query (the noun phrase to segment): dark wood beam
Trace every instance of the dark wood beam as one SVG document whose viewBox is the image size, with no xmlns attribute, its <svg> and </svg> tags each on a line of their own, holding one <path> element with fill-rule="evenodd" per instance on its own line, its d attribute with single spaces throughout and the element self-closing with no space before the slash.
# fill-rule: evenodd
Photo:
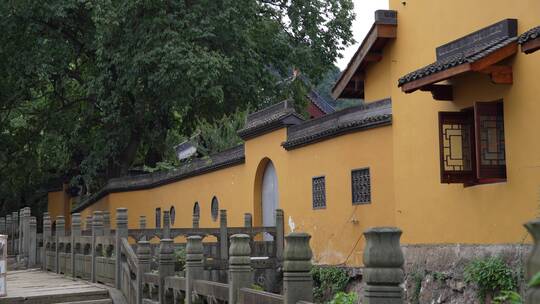
<svg viewBox="0 0 540 304">
<path fill-rule="evenodd" d="M 537 38 L 532 40 L 530 40 L 526 42 L 521 45 L 521 51 L 527 54 L 533 53 L 534 52 L 540 49 L 540 37 Z"/>
<path fill-rule="evenodd" d="M 419 89 L 422 91 L 427 91 L 431 92 L 433 99 L 437 100 L 448 101 L 452 101 L 453 99 L 453 86 L 449 83 L 444 83 L 430 84 Z"/>
<path fill-rule="evenodd" d="M 373 53 L 368 53 L 364 59 L 364 62 L 379 62 L 382 58 L 382 54 L 380 53 L 375 53 L 371 52 Z"/>
<path fill-rule="evenodd" d="M 409 82 L 405 84 L 401 87 L 403 92 L 410 93 L 415 91 L 425 86 L 433 84 L 450 78 L 457 75 L 462 74 L 466 72 L 471 71 L 471 67 L 469 63 L 465 63 L 434 74 Z"/>
<path fill-rule="evenodd" d="M 509 44 L 490 54 L 470 64 L 473 71 L 480 71 L 503 60 L 513 55 L 518 52 L 518 47 L 517 42 L 512 42 L 514 43 Z"/>
<path fill-rule="evenodd" d="M 479 72 L 490 75 L 491 81 L 496 84 L 512 84 L 513 82 L 513 77 L 512 66 L 498 65 L 493 65 L 488 67 L 481 71 Z"/>
</svg>

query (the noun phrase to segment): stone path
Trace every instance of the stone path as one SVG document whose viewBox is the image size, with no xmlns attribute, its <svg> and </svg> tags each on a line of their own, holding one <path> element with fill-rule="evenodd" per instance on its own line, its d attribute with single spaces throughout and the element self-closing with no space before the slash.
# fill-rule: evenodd
<svg viewBox="0 0 540 304">
<path fill-rule="evenodd" d="M 110 302 L 109 292 L 107 287 L 80 280 L 75 280 L 56 274 L 48 272 L 44 272 L 38 269 L 28 269 L 30 270 L 9 271 L 7 275 L 7 297 L 0 298 L 0 304 L 23 303 L 28 304 L 63 303 L 70 302 L 99 300 L 100 303 L 106 299 Z"/>
</svg>

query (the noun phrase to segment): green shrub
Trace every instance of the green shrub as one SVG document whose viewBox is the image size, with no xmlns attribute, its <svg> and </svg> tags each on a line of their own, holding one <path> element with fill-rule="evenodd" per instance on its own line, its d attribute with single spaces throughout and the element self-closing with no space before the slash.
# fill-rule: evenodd
<svg viewBox="0 0 540 304">
<path fill-rule="evenodd" d="M 483 303 L 487 295 L 497 296 L 502 291 L 506 291 L 508 292 L 517 290 L 517 284 L 516 275 L 500 257 L 490 257 L 486 258 L 474 260 L 468 264 L 465 268 L 464 274 L 465 282 L 475 284 L 478 288 L 478 297 Z"/>
<path fill-rule="evenodd" d="M 422 282 L 425 276 L 424 270 L 420 270 L 416 269 L 411 275 L 413 283 L 412 297 L 411 302 L 412 304 L 416 304 L 420 303 L 420 295 L 422 284 Z"/>
<path fill-rule="evenodd" d="M 357 303 L 358 297 L 357 293 L 352 292 L 348 293 L 342 292 L 338 292 L 329 303 L 330 304 L 353 304 Z"/>
<path fill-rule="evenodd" d="M 186 255 L 185 248 L 181 247 L 182 248 L 179 248 L 174 251 L 175 265 L 175 271 L 180 271 L 184 270 L 185 263 L 186 259 Z"/>
<path fill-rule="evenodd" d="M 501 291 L 498 296 L 494 298 L 493 303 L 494 304 L 523 304 L 522 299 L 520 295 L 517 292 L 513 291 Z"/>
<path fill-rule="evenodd" d="M 314 283 L 314 297 L 317 302 L 322 302 L 329 299 L 332 299 L 335 294 L 339 292 L 344 292 L 347 285 L 349 281 L 349 276 L 345 270 L 337 267 L 320 267 L 314 266 L 311 271 Z"/>
</svg>

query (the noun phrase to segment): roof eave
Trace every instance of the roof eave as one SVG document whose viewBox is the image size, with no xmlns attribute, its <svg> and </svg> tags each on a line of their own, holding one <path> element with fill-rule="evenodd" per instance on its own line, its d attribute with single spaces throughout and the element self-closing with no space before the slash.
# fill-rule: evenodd
<svg viewBox="0 0 540 304">
<path fill-rule="evenodd" d="M 396 38 L 397 30 L 397 19 L 393 19 L 388 22 L 375 21 L 351 60 L 348 64 L 346 68 L 341 74 L 331 91 L 331 94 L 334 99 L 343 98 L 359 98 L 363 97 L 363 87 L 353 94 L 344 92 L 352 78 L 356 75 L 362 74 L 359 68 L 370 62 L 379 62 L 382 58 L 380 52 L 388 40 Z M 363 81 L 363 79 L 358 79 L 357 81 Z"/>
</svg>

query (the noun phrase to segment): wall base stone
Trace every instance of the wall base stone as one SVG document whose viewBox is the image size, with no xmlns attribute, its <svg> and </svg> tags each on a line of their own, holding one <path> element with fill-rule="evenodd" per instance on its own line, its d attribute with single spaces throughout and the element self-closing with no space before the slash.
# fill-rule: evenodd
<svg viewBox="0 0 540 304">
<path fill-rule="evenodd" d="M 474 259 L 493 256 L 501 256 L 511 268 L 519 274 L 519 283 L 522 296 L 526 284 L 523 280 L 523 268 L 527 257 L 532 249 L 532 245 L 524 244 L 507 244 L 487 245 L 465 244 L 449 244 L 431 245 L 401 245 L 405 258 L 405 281 L 404 286 L 406 299 L 405 303 L 418 304 L 483 304 L 478 301 L 476 287 L 465 283 L 463 275 L 465 266 Z M 364 289 L 364 284 L 362 280 L 361 269 L 355 268 L 350 268 L 351 280 L 347 291 L 353 291 L 361 295 Z"/>
</svg>

